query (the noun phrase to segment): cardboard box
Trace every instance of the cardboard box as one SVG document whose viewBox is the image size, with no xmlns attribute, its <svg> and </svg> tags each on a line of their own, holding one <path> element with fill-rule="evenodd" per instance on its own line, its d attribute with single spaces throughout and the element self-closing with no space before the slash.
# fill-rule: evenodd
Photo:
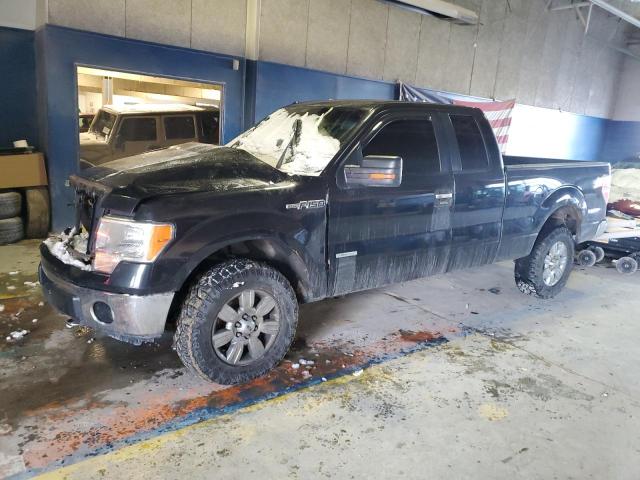
<svg viewBox="0 0 640 480">
<path fill-rule="evenodd" d="M 31 153 L 29 154 L 5 155 L 0 155 L 0 189 L 39 186 L 43 186 L 48 185 L 43 153 Z"/>
</svg>

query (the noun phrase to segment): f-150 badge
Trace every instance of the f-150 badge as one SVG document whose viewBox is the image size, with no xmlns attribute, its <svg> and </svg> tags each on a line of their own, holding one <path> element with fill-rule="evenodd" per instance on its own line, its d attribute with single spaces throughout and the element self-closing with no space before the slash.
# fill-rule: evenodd
<svg viewBox="0 0 640 480">
<path fill-rule="evenodd" d="M 326 201 L 323 199 L 319 200 L 301 201 L 297 203 L 289 204 L 285 205 L 287 210 L 291 209 L 298 210 L 308 209 L 323 208 L 326 206 Z"/>
</svg>

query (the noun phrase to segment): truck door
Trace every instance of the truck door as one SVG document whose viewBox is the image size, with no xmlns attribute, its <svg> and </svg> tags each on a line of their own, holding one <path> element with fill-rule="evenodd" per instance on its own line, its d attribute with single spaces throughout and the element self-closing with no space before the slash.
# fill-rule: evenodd
<svg viewBox="0 0 640 480">
<path fill-rule="evenodd" d="M 452 163 L 455 187 L 455 197 L 452 224 L 452 252 L 447 271 L 490 263 L 494 261 L 500 240 L 505 191 L 504 176 L 500 155 L 493 133 L 487 121 L 483 117 L 477 118 L 471 114 L 449 114 L 449 129 L 452 140 Z"/>
<path fill-rule="evenodd" d="M 448 155 L 442 154 L 442 117 L 422 111 L 418 114 L 385 117 L 367 134 L 336 171 L 336 182 L 330 187 L 328 230 L 329 279 L 328 291 L 334 295 L 372 288 L 445 271 L 448 259 L 451 236 L 450 220 L 452 205 L 453 182 Z M 389 158 L 402 158 L 402 172 L 399 184 L 394 186 L 376 186 L 348 185 L 346 169 L 371 164 L 366 159 Z"/>
</svg>

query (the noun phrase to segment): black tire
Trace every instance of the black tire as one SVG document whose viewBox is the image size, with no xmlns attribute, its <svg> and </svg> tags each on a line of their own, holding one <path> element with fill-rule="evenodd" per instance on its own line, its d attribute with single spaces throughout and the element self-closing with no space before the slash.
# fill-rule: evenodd
<svg viewBox="0 0 640 480">
<path fill-rule="evenodd" d="M 182 362 L 192 371 L 203 378 L 221 384 L 236 384 L 245 382 L 263 375 L 279 363 L 287 352 L 294 338 L 298 319 L 298 306 L 295 294 L 287 279 L 279 272 L 265 264 L 246 259 L 233 259 L 213 267 L 197 278 L 187 294 L 180 311 L 174 341 L 174 347 Z M 241 293 L 251 289 L 265 292 L 272 297 L 278 310 L 279 329 L 269 347 L 265 349 L 262 357 L 247 364 L 232 365 L 222 360 L 214 347 L 212 337 L 221 313 L 221 309 Z"/>
<path fill-rule="evenodd" d="M 0 245 L 10 244 L 18 241 L 24 238 L 24 229 L 21 217 L 15 217 L 7 219 L 0 219 Z"/>
<path fill-rule="evenodd" d="M 26 200 L 26 238 L 43 238 L 47 237 L 49 231 L 50 215 L 50 202 L 47 187 L 27 188 L 25 192 Z"/>
<path fill-rule="evenodd" d="M 597 256 L 595 252 L 589 249 L 586 249 L 579 252 L 576 256 L 577 262 L 580 266 L 587 267 L 591 267 L 595 265 L 597 261 Z"/>
<path fill-rule="evenodd" d="M 603 248 L 598 246 L 591 246 L 590 245 L 589 250 L 593 251 L 596 256 L 596 263 L 598 263 L 605 259 L 605 252 Z"/>
<path fill-rule="evenodd" d="M 622 257 L 616 261 L 616 268 L 618 272 L 622 274 L 629 275 L 635 273 L 638 269 L 638 263 L 635 258 L 629 257 Z"/>
<path fill-rule="evenodd" d="M 0 192 L 0 219 L 6 219 L 14 217 L 19 217 L 21 213 L 22 203 L 22 197 L 19 192 L 11 191 L 7 191 L 5 192 Z"/>
<path fill-rule="evenodd" d="M 541 233 L 538 238 L 529 256 L 518 259 L 515 263 L 515 278 L 516 284 L 521 292 L 544 299 L 552 298 L 558 294 L 566 284 L 573 267 L 574 248 L 574 241 L 571 232 L 565 227 L 558 227 L 545 233 Z M 561 242 L 566 246 L 567 252 L 567 258 L 566 265 L 562 274 L 557 283 L 550 285 L 544 282 L 543 273 L 545 264 L 545 260 L 550 250 L 557 242 Z"/>
</svg>

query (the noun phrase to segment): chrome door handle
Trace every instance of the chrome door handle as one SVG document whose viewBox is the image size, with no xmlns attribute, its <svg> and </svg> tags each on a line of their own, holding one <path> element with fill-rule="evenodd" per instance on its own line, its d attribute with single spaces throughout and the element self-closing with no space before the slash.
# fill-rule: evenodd
<svg viewBox="0 0 640 480">
<path fill-rule="evenodd" d="M 435 194 L 435 198 L 438 200 L 452 199 L 453 197 L 453 193 L 438 193 L 440 194 Z"/>
<path fill-rule="evenodd" d="M 436 207 L 441 206 L 450 206 L 453 202 L 453 193 L 451 192 L 448 192 L 444 193 L 436 193 L 435 196 L 435 205 Z"/>
</svg>

